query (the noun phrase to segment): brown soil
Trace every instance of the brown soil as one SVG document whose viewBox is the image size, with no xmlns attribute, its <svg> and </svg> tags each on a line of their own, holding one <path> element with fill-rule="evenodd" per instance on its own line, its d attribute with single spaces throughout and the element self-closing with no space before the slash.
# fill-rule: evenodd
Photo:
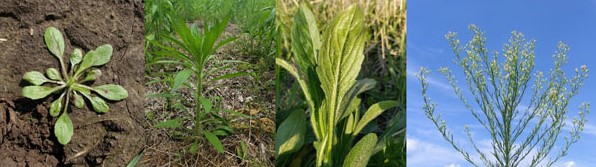
<svg viewBox="0 0 596 167">
<path fill-rule="evenodd" d="M 85 0 L 81 1 L 61 0 L 2 0 L 0 4 L 0 160 L 1 166 L 124 166 L 143 148 L 145 141 L 145 120 L 143 112 L 144 88 L 143 84 L 144 66 L 143 35 L 143 2 L 139 0 Z M 58 143 L 53 133 L 53 126 L 56 118 L 49 116 L 47 107 L 54 97 L 34 101 L 21 97 L 21 88 L 29 84 L 22 80 L 23 73 L 30 71 L 43 71 L 50 67 L 59 68 L 59 63 L 46 48 L 43 38 L 44 29 L 52 25 L 59 29 L 65 37 L 67 56 L 75 48 L 81 48 L 84 52 L 106 43 L 112 44 L 114 50 L 111 62 L 100 68 L 104 74 L 93 85 L 112 83 L 122 85 L 129 93 L 128 98 L 122 101 L 109 103 L 110 109 L 108 113 L 99 115 L 89 109 L 78 109 L 74 107 L 69 109 L 75 132 L 70 143 L 64 146 Z"/>
</svg>

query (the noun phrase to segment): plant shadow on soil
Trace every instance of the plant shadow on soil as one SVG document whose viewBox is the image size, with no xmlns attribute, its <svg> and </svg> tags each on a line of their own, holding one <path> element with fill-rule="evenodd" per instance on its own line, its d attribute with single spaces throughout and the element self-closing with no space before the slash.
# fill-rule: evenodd
<svg viewBox="0 0 596 167">
<path fill-rule="evenodd" d="M 143 148 L 146 140 L 146 123 L 143 113 L 144 88 L 143 84 L 144 66 L 143 41 L 143 2 L 139 0 L 120 1 L 98 0 L 73 1 L 67 0 L 57 0 L 50 2 L 42 0 L 7 0 L 0 2 L 0 39 L 0 75 L 0 165 L 9 166 L 124 166 Z M 62 146 L 53 135 L 53 127 L 56 119 L 48 114 L 49 103 L 55 98 L 51 96 L 41 100 L 29 100 L 21 96 L 22 87 L 29 84 L 22 82 L 23 73 L 30 71 L 43 71 L 50 67 L 59 68 L 58 60 L 47 50 L 43 39 L 44 29 L 50 26 L 58 28 L 64 35 L 66 46 L 66 55 L 70 55 L 74 48 L 80 48 L 85 52 L 107 43 L 115 47 L 111 61 L 99 68 L 105 73 L 92 85 L 111 83 L 122 85 L 129 93 L 129 98 L 119 102 L 109 102 L 110 109 L 108 113 L 99 115 L 87 107 L 83 109 L 69 108 L 74 127 L 74 136 L 69 144 Z"/>
</svg>

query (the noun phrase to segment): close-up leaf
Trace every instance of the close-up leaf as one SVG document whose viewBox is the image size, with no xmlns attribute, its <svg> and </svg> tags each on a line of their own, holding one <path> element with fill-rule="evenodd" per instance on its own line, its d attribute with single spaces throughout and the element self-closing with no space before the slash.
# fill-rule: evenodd
<svg viewBox="0 0 596 167">
<path fill-rule="evenodd" d="M 76 48 L 75 48 L 73 52 L 72 52 L 70 57 L 71 69 L 74 69 L 74 66 L 78 64 L 82 61 L 82 56 L 83 58 L 82 51 L 80 49 Z"/>
<path fill-rule="evenodd" d="M 45 31 L 44 38 L 46 45 L 50 52 L 60 60 L 64 59 L 63 58 L 65 47 L 64 40 L 62 34 L 57 28 L 53 27 L 47 27 Z"/>
<path fill-rule="evenodd" d="M 109 44 L 105 44 L 100 46 L 95 49 L 95 57 L 94 55 L 95 60 L 93 61 L 92 66 L 100 66 L 106 64 L 111 58 L 113 50 L 112 46 Z"/>
<path fill-rule="evenodd" d="M 55 68 L 49 68 L 46 70 L 46 74 L 48 77 L 50 79 L 58 81 L 62 81 L 63 80 L 59 71 Z"/>
<path fill-rule="evenodd" d="M 43 98 L 54 92 L 59 90 L 63 88 L 64 87 L 57 87 L 51 88 L 53 87 L 39 86 L 27 86 L 22 89 L 22 95 L 33 100 L 35 100 Z"/>
<path fill-rule="evenodd" d="M 24 74 L 23 79 L 29 82 L 34 85 L 38 86 L 48 81 L 49 81 L 41 72 L 35 71 L 31 71 Z"/>
<path fill-rule="evenodd" d="M 223 145 L 218 137 L 212 133 L 208 131 L 204 131 L 203 133 L 205 137 L 211 145 L 213 145 L 216 150 L 220 153 L 222 153 L 224 152 L 224 148 Z"/>
<path fill-rule="evenodd" d="M 358 141 L 350 151 L 346 157 L 343 166 L 346 167 L 363 167 L 367 165 L 378 139 L 377 140 L 377 135 L 373 133 L 370 133 L 365 136 L 359 141 Z"/>
<path fill-rule="evenodd" d="M 357 124 L 355 129 L 354 131 L 354 135 L 357 135 L 369 122 L 373 120 L 378 116 L 382 114 L 383 112 L 389 108 L 396 107 L 399 103 L 396 101 L 383 101 L 376 103 L 369 107 L 368 109 Z"/>
<path fill-rule="evenodd" d="M 74 131 L 73 125 L 68 113 L 64 112 L 57 120 L 54 127 L 54 133 L 58 140 L 60 144 L 65 145 L 70 142 L 72 136 Z"/>
<path fill-rule="evenodd" d="M 58 99 L 53 101 L 50 105 L 50 110 L 49 112 L 51 116 L 55 117 L 59 115 L 62 110 L 63 98 L 65 96 L 61 95 Z"/>
<path fill-rule="evenodd" d="M 98 86 L 92 89 L 103 97 L 107 99 L 117 101 L 122 100 L 128 97 L 128 93 L 122 86 L 113 84 L 108 84 L 104 85 Z"/>
<path fill-rule="evenodd" d="M 91 96 L 91 97 L 87 99 L 91 102 L 92 107 L 96 112 L 101 113 L 105 113 L 109 111 L 109 107 L 105 101 L 102 98 L 94 96 Z"/>
<path fill-rule="evenodd" d="M 79 93 L 75 91 L 72 95 L 73 95 L 73 99 L 74 103 L 77 108 L 83 108 L 85 106 L 85 102 L 83 98 Z"/>
<path fill-rule="evenodd" d="M 279 126 L 276 132 L 275 136 L 275 140 L 276 156 L 278 156 L 289 153 L 294 152 L 301 148 L 304 142 L 304 138 L 306 130 L 306 116 L 304 111 L 298 110 L 294 110 Z"/>
<path fill-rule="evenodd" d="M 172 92 L 178 90 L 183 84 L 187 82 L 190 77 L 192 73 L 192 70 L 183 70 L 179 72 L 174 76 L 174 81 L 171 90 Z"/>
</svg>

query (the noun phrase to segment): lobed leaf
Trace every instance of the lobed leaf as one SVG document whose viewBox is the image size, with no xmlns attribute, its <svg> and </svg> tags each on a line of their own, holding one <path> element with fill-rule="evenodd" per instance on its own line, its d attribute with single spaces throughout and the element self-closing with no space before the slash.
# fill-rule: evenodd
<svg viewBox="0 0 596 167">
<path fill-rule="evenodd" d="M 31 71 L 29 72 L 28 72 L 23 75 L 23 79 L 27 81 L 36 86 L 38 86 L 44 83 L 49 81 L 41 72 L 35 71 Z"/>
<path fill-rule="evenodd" d="M 92 89 L 103 97 L 110 100 L 113 100 L 118 101 L 127 98 L 128 94 L 128 93 L 122 86 L 113 84 L 108 84 L 104 85 L 98 86 Z"/>
<path fill-rule="evenodd" d="M 47 27 L 45 31 L 44 38 L 46 45 L 51 53 L 54 55 L 61 61 L 64 54 L 64 52 L 65 46 L 63 37 L 60 31 L 54 27 Z"/>
<path fill-rule="evenodd" d="M 66 145 L 70 141 L 74 131 L 72 122 L 67 113 L 65 111 L 57 120 L 54 127 L 54 134 L 62 145 Z"/>
</svg>

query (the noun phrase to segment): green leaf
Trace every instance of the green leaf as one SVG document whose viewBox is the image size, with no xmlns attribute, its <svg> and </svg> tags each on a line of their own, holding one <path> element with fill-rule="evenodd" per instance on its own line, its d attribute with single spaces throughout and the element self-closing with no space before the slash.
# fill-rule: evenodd
<svg viewBox="0 0 596 167">
<path fill-rule="evenodd" d="M 108 84 L 99 86 L 93 88 L 93 90 L 105 98 L 111 100 L 119 101 L 120 100 L 127 98 L 128 94 L 128 93 L 122 86 L 113 84 Z"/>
<path fill-rule="evenodd" d="M 60 31 L 54 27 L 47 27 L 45 31 L 44 39 L 47 46 L 50 52 L 54 55 L 61 61 L 64 54 L 64 52 L 65 46 L 63 37 Z"/>
<path fill-rule="evenodd" d="M 341 12 L 337 17 L 333 19 L 331 23 L 323 34 L 323 41 L 321 50 L 317 62 L 319 63 L 317 67 L 318 76 L 321 83 L 321 87 L 325 95 L 325 100 L 327 103 L 327 112 L 331 113 L 330 118 L 337 119 L 342 115 L 336 115 L 341 113 L 339 105 L 343 100 L 345 96 L 355 83 L 364 58 L 363 54 L 365 41 L 368 36 L 364 28 L 364 16 L 362 12 L 357 6 L 353 5 L 345 11 Z"/>
<path fill-rule="evenodd" d="M 109 108 L 109 107 L 105 101 L 102 98 L 98 97 L 88 97 L 94 110 L 99 113 L 104 113 L 108 112 Z"/>
<path fill-rule="evenodd" d="M 82 61 L 77 70 L 75 74 L 77 76 L 83 71 L 87 69 L 92 66 L 95 62 L 96 58 L 95 59 L 96 53 L 94 50 L 90 50 L 92 51 L 87 52 L 84 56 Z"/>
<path fill-rule="evenodd" d="M 398 101 L 384 101 L 371 105 L 368 109 L 358 123 L 354 131 L 353 135 L 357 135 L 367 124 L 385 111 L 386 109 L 394 107 L 398 105 Z"/>
<path fill-rule="evenodd" d="M 134 157 L 127 165 L 126 167 L 136 167 L 136 166 L 140 160 L 143 155 L 144 151 L 143 149 L 139 154 Z"/>
<path fill-rule="evenodd" d="M 316 65 L 316 60 L 317 54 L 320 49 L 321 45 L 321 41 L 315 18 L 311 10 L 305 5 L 301 5 L 300 8 L 294 17 L 294 22 L 291 33 L 291 49 L 301 70 L 306 72 L 310 69 L 314 69 Z"/>
<path fill-rule="evenodd" d="M 54 101 L 50 104 L 50 112 L 49 112 L 51 116 L 55 117 L 59 115 L 61 110 L 62 110 L 63 98 L 64 97 L 63 95 L 61 96 L 56 100 Z"/>
<path fill-rule="evenodd" d="M 214 147 L 219 153 L 223 153 L 224 152 L 224 148 L 221 142 L 217 136 L 208 131 L 204 131 L 204 135 L 206 139 L 207 139 L 209 143 L 211 143 Z"/>
<path fill-rule="evenodd" d="M 63 81 L 63 80 L 59 71 L 55 68 L 49 68 L 46 70 L 46 74 L 48 77 L 50 79 L 58 81 Z"/>
<path fill-rule="evenodd" d="M 82 82 L 93 81 L 100 77 L 102 74 L 101 70 L 97 69 L 93 69 L 93 70 L 87 72 L 85 79 L 82 80 Z"/>
<path fill-rule="evenodd" d="M 34 85 L 38 86 L 44 83 L 49 81 L 41 72 L 35 71 L 31 71 L 24 74 L 23 79 L 29 82 Z"/>
<path fill-rule="evenodd" d="M 187 70 L 183 70 L 177 73 L 176 74 L 174 77 L 174 82 L 171 90 L 169 91 L 173 92 L 180 88 L 183 84 L 187 82 L 190 77 L 192 73 L 192 70 L 186 69 Z"/>
<path fill-rule="evenodd" d="M 198 144 L 197 142 L 193 142 L 189 147 L 188 152 L 194 155 L 196 155 L 198 152 Z"/>
<path fill-rule="evenodd" d="M 64 87 L 56 87 L 54 88 L 42 86 L 27 86 L 22 89 L 22 94 L 23 96 L 33 100 L 35 100 L 43 98 L 56 91 Z"/>
<path fill-rule="evenodd" d="M 343 166 L 346 167 L 362 167 L 367 166 L 369 160 L 372 155 L 373 150 L 378 140 L 376 134 L 372 133 L 370 133 L 365 136 L 359 141 L 354 146 L 350 151 L 346 157 Z"/>
<path fill-rule="evenodd" d="M 57 120 L 54 127 L 54 134 L 62 145 L 66 145 L 70 141 L 74 131 L 72 122 L 67 113 L 65 111 Z"/>
<path fill-rule="evenodd" d="M 180 122 L 181 122 L 181 119 L 177 118 L 175 119 L 171 119 L 161 122 L 158 123 L 153 126 L 156 128 L 181 128 L 182 126 Z"/>
<path fill-rule="evenodd" d="M 276 157 L 278 157 L 285 154 L 294 152 L 301 148 L 304 142 L 304 138 L 306 130 L 306 116 L 304 111 L 298 110 L 294 110 L 279 126 L 276 133 L 275 138 Z"/>
<path fill-rule="evenodd" d="M 74 48 L 73 54 L 72 52 L 70 58 L 71 68 L 75 69 L 73 67 L 82 61 L 82 51 L 80 49 L 76 48 L 75 50 Z"/>
<path fill-rule="evenodd" d="M 73 92 L 73 97 L 74 103 L 77 108 L 83 108 L 85 106 L 85 102 L 82 96 L 77 93 L 78 92 Z"/>
<path fill-rule="evenodd" d="M 109 44 L 105 44 L 101 46 L 100 46 L 95 49 L 95 59 L 92 64 L 92 66 L 100 66 L 106 64 L 111 58 L 113 50 L 112 46 Z"/>
<path fill-rule="evenodd" d="M 201 97 L 200 100 L 205 113 L 210 113 L 212 109 L 212 104 L 210 99 L 205 98 Z"/>
</svg>

